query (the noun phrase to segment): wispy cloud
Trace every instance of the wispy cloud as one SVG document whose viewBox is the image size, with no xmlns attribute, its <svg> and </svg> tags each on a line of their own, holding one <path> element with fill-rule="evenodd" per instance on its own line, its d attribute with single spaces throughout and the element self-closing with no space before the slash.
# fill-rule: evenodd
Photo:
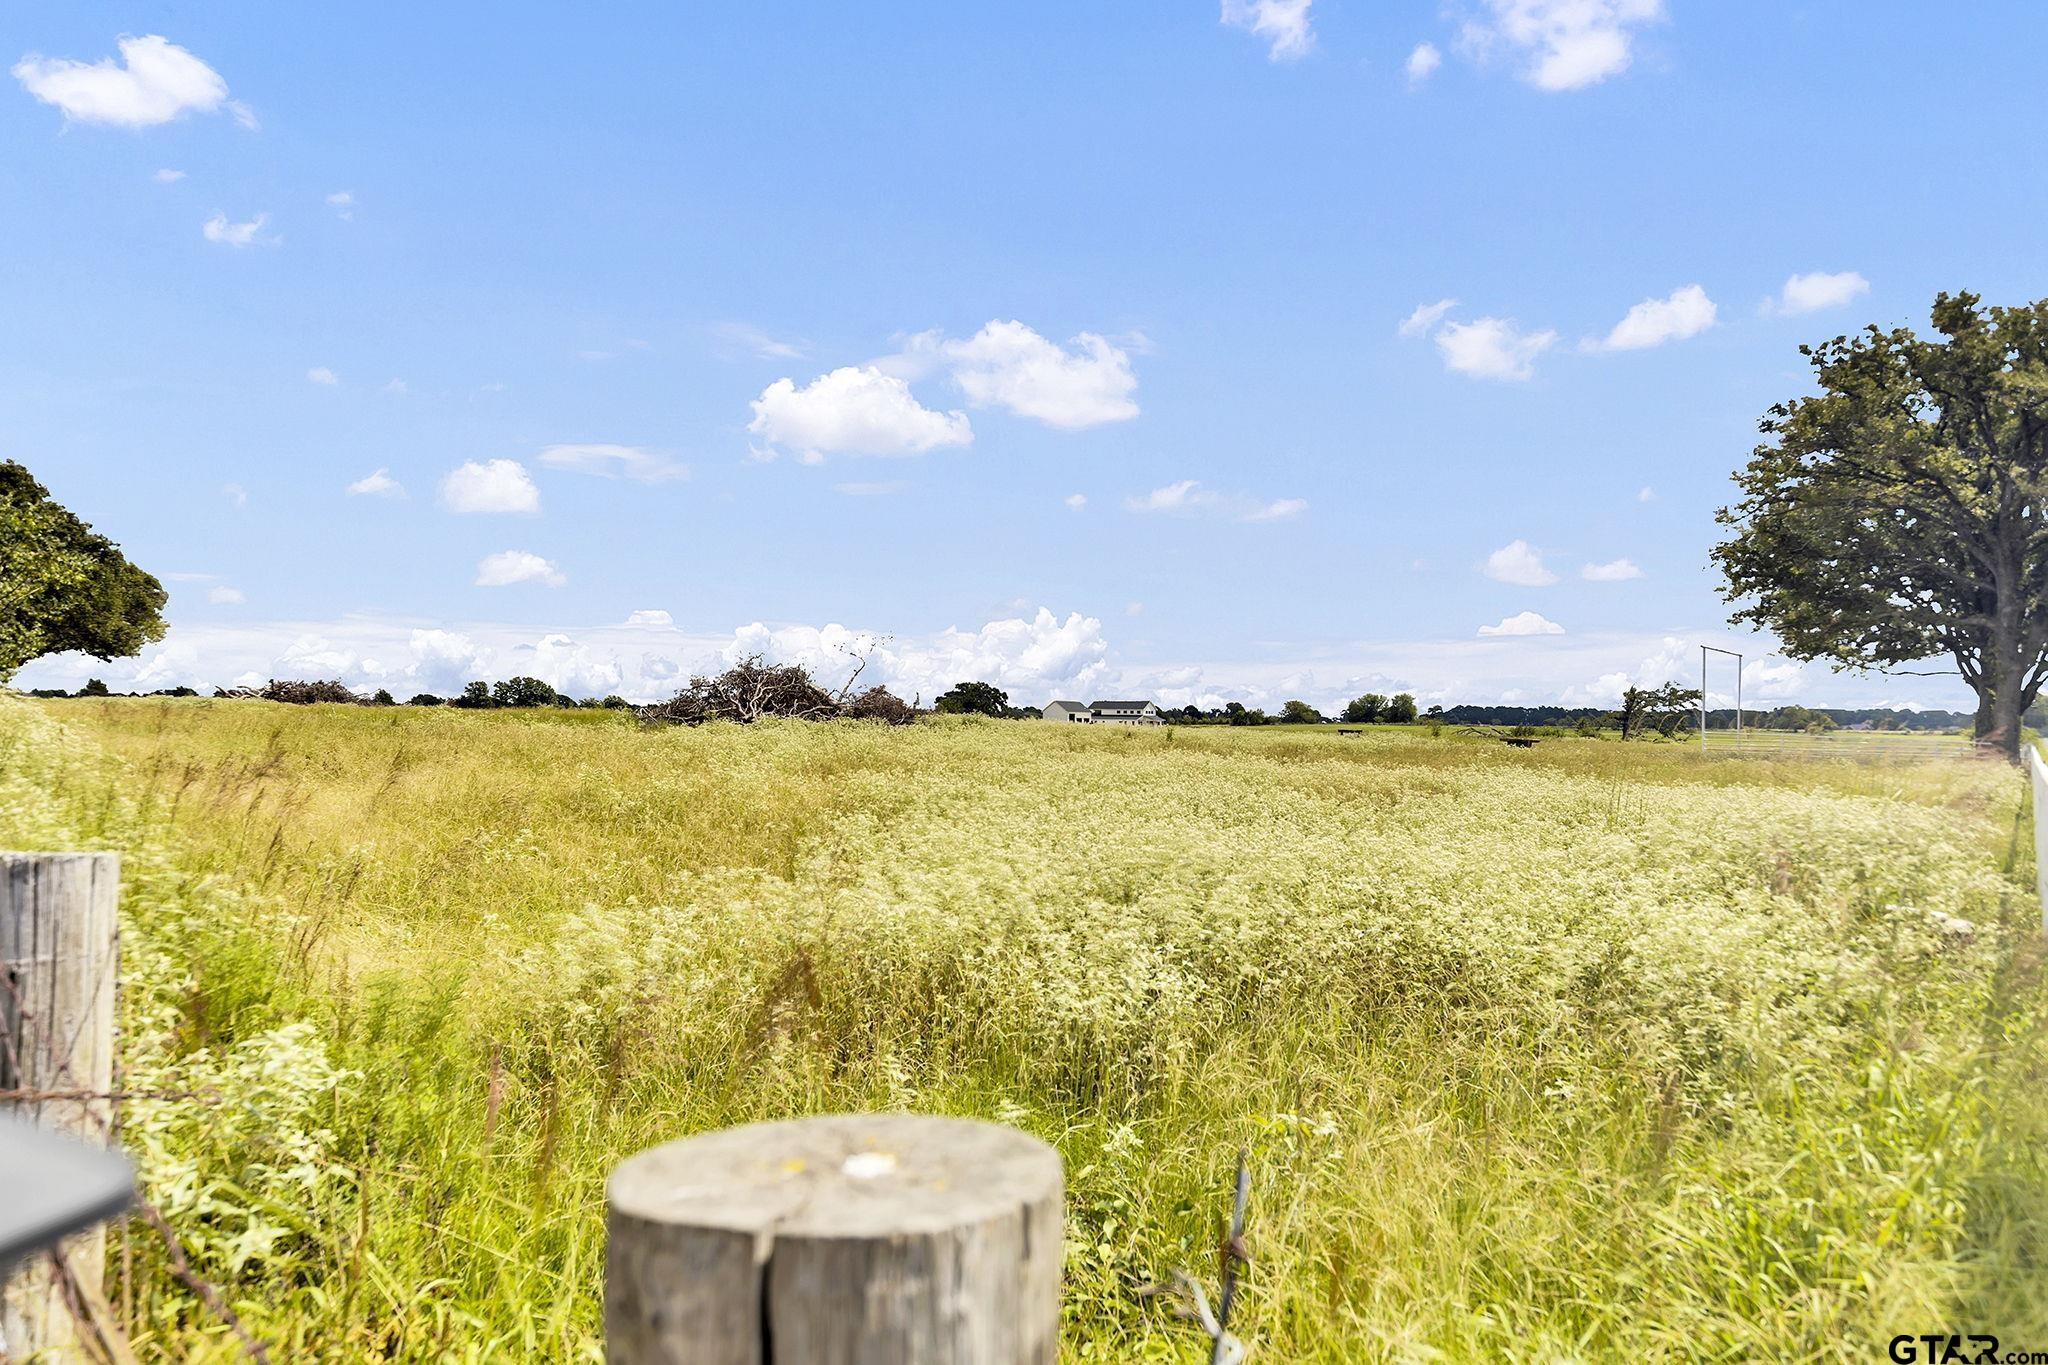
<svg viewBox="0 0 2048 1365">
<path fill-rule="evenodd" d="M 1444 319 L 1451 309 L 1457 306 L 1457 299 L 1445 298 L 1432 303 L 1418 305 L 1398 326 L 1398 336 L 1409 338 L 1428 332 Z"/>
<path fill-rule="evenodd" d="M 536 458 L 538 463 L 546 467 L 610 478 L 623 478 L 642 483 L 659 483 L 688 479 L 690 471 L 688 466 L 647 448 L 614 444 L 587 443 L 551 445 L 543 449 Z"/>
<path fill-rule="evenodd" d="M 1291 519 L 1309 508 L 1307 500 L 1299 498 L 1265 499 L 1242 493 L 1227 494 L 1202 487 L 1197 480 L 1182 480 L 1152 490 L 1146 494 L 1125 499 L 1127 510 L 1146 514 L 1207 515 L 1248 523 L 1270 522 Z"/>
<path fill-rule="evenodd" d="M 1592 582 L 1619 582 L 1642 578 L 1644 574 L 1642 569 L 1631 560 L 1624 557 L 1600 564 L 1589 563 L 1581 567 L 1580 578 Z"/>
<path fill-rule="evenodd" d="M 1534 377 L 1534 362 L 1558 340 L 1555 330 L 1523 331 L 1511 320 L 1486 316 L 1470 323 L 1449 322 L 1435 333 L 1435 341 L 1447 369 L 1476 378 L 1522 383 Z"/>
<path fill-rule="evenodd" d="M 718 323 L 710 330 L 726 351 L 747 354 L 757 358 L 791 360 L 803 358 L 809 351 L 803 343 L 781 340 L 752 325 L 738 322 Z"/>
<path fill-rule="evenodd" d="M 1269 43 L 1269 59 L 1276 62 L 1297 60 L 1313 50 L 1315 38 L 1309 14 L 1313 0 L 1222 0 L 1221 20 L 1224 25 L 1246 30 Z"/>
<path fill-rule="evenodd" d="M 1646 349 L 1695 336 L 1713 326 L 1717 317 L 1717 307 L 1699 284 L 1691 284 L 1675 290 L 1666 298 L 1645 300 L 1635 305 L 1604 339 L 1588 340 L 1583 349 L 1599 351 L 1617 351 Z"/>
<path fill-rule="evenodd" d="M 1417 45 L 1410 53 L 1404 64 L 1404 70 L 1411 88 L 1418 87 L 1425 83 L 1441 65 L 1442 57 L 1440 50 L 1432 43 L 1426 41 Z"/>
<path fill-rule="evenodd" d="M 1842 307 L 1870 291 L 1869 281 L 1857 271 L 1832 273 L 1818 272 L 1794 275 L 1788 278 L 1776 299 L 1767 304 L 1767 311 L 1789 316 Z"/>
<path fill-rule="evenodd" d="M 549 587 L 561 587 L 567 579 L 551 561 L 526 551 L 508 550 L 486 556 L 478 563 L 475 585 L 482 587 L 502 587 L 535 582 Z"/>
<path fill-rule="evenodd" d="M 346 491 L 349 496 L 371 496 L 389 498 L 402 498 L 406 496 L 403 486 L 389 475 L 388 469 L 381 468 L 348 485 Z"/>
<path fill-rule="evenodd" d="M 259 213 L 252 219 L 241 223 L 232 222 L 224 212 L 218 212 L 201 227 L 206 240 L 239 249 L 259 244 L 270 245 L 282 241 L 281 236 L 263 235 L 262 230 L 269 220 L 268 213 Z"/>
<path fill-rule="evenodd" d="M 1663 0 L 1482 0 L 1483 8 L 1460 27 L 1460 43 L 1466 52 L 1483 61 L 1504 54 L 1517 64 L 1524 80 L 1542 91 L 1558 92 L 1582 89 L 1625 71 L 1633 62 L 1635 30 L 1664 18 Z"/>
</svg>

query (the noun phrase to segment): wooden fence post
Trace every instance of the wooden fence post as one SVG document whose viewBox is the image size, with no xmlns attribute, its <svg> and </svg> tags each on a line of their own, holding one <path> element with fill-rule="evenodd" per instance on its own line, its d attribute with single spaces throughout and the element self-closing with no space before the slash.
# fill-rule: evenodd
<svg viewBox="0 0 2048 1365">
<path fill-rule="evenodd" d="M 67 854 L 0 853 L 0 1091 L 26 1092 L 26 1098 L 0 1101 L 0 1109 L 103 1147 L 111 1141 L 112 1105 L 109 1096 L 113 1083 L 119 857 L 113 853 Z M 0 1340 L 17 1356 L 60 1361 L 80 1358 L 73 1315 L 44 1258 L 21 1268 L 0 1298 Z M 66 1265 L 84 1292 L 97 1299 L 102 1289 L 105 1231 L 97 1228 L 65 1242 Z"/>
<path fill-rule="evenodd" d="M 1057 1152 L 1028 1134 L 987 1122 L 906 1114 L 867 1114 L 760 1123 L 708 1133 L 651 1148 L 621 1162 L 608 1181 L 608 1245 L 604 1307 L 608 1360 L 615 1365 L 844 1365 L 882 1361 L 914 1365 L 1053 1365 L 1058 1345 L 1063 1176 Z"/>
</svg>

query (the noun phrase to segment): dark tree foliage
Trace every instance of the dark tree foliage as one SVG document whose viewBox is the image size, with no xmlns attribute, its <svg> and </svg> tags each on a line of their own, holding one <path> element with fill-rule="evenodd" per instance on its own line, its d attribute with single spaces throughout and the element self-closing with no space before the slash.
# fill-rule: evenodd
<svg viewBox="0 0 2048 1365">
<path fill-rule="evenodd" d="M 81 687 L 76 695 L 80 697 L 106 697 L 110 695 L 110 690 L 105 682 L 97 678 L 91 678 Z"/>
<path fill-rule="evenodd" d="M 419 693 L 409 698 L 406 704 L 410 706 L 423 706 L 427 707 L 440 706 L 445 703 L 445 699 L 435 694 Z"/>
<path fill-rule="evenodd" d="M 458 696 L 450 700 L 449 705 L 462 709 L 488 709 L 496 705 L 490 685 L 482 680 L 475 680 L 466 684 Z"/>
<path fill-rule="evenodd" d="M 526 676 L 517 676 L 499 681 L 491 688 L 491 698 L 493 706 L 509 708 L 530 708 L 556 705 L 561 699 L 553 687 L 539 679 Z"/>
<path fill-rule="evenodd" d="M 166 628 L 161 614 L 168 596 L 158 581 L 129 562 L 114 543 L 54 501 L 21 464 L 0 461 L 0 683 L 13 676 L 27 661 L 51 654 L 75 650 L 103 660 L 136 655 L 144 645 L 162 638 Z"/>
<path fill-rule="evenodd" d="M 940 714 L 978 714 L 1001 718 L 1010 713 L 1008 693 L 984 681 L 960 682 L 952 689 L 939 695 L 934 702 L 934 709 Z"/>
<path fill-rule="evenodd" d="M 256 695 L 265 700 L 298 705 L 321 703 L 361 704 L 361 699 L 342 682 L 331 680 L 308 681 L 272 679 Z"/>
<path fill-rule="evenodd" d="M 1412 723 L 1417 717 L 1417 704 L 1412 694 L 1402 693 L 1391 698 L 1375 693 L 1367 693 L 1347 703 L 1341 717 L 1346 723 Z"/>
<path fill-rule="evenodd" d="M 1342 719 L 1349 723 L 1374 723 L 1380 720 L 1387 705 L 1387 700 L 1382 694 L 1368 693 L 1349 701 L 1342 712 Z"/>
<path fill-rule="evenodd" d="M 1697 721 L 1702 692 L 1668 683 L 1658 688 L 1648 689 L 1631 686 L 1625 689 L 1615 720 L 1624 740 L 1637 737 L 1645 733 L 1657 733 L 1668 738 L 1682 726 Z"/>
<path fill-rule="evenodd" d="M 1290 700 L 1284 703 L 1280 717 L 1284 723 L 1305 724 L 1321 724 L 1324 718 L 1314 707 L 1302 700 Z"/>
<path fill-rule="evenodd" d="M 2017 761 L 2022 717 L 2048 677 L 2048 300 L 2017 308 L 1982 308 L 1976 294 L 1937 295 L 1931 318 L 1940 340 L 1923 341 L 1908 329 L 1876 329 L 1805 348 L 1821 392 L 1774 406 L 1760 426 L 1767 439 L 1735 478 L 1743 497 L 1719 516 L 1731 537 L 1714 551 L 1735 616 L 1773 632 L 1792 658 L 1827 661 L 1838 669 L 1883 669 L 1945 655 L 1979 698 L 1974 730 L 1980 742 Z"/>
<path fill-rule="evenodd" d="M 862 692 L 845 703 L 842 714 L 849 719 L 878 721 L 890 725 L 908 725 L 915 719 L 915 712 L 911 705 L 886 689 L 878 686 Z"/>
</svg>

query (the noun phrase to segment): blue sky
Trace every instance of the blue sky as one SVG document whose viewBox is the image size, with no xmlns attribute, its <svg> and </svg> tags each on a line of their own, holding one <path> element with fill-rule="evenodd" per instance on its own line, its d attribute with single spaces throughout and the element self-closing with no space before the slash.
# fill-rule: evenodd
<svg viewBox="0 0 2048 1365">
<path fill-rule="evenodd" d="M 1727 632 L 1706 552 L 1762 412 L 1807 387 L 1797 346 L 1867 324 L 1922 324 L 1937 289 L 2034 299 L 2045 191 L 2024 131 L 2041 124 L 2040 11 L 2020 4 L 1706 4 L 1699 0 L 1257 0 L 1140 4 L 495 7 L 16 4 L 0 25 L 13 75 L 0 94 L 4 448 L 172 588 L 170 636 L 137 661 L 44 660 L 17 681 L 157 686 L 320 674 L 403 693 L 527 671 L 575 690 L 659 696 L 688 671 L 751 649 L 837 668 L 849 640 L 878 635 L 874 673 L 910 694 L 986 676 L 1034 704 L 1056 695 L 1334 702 L 1368 687 L 1442 700 L 1606 701 L 1625 681 L 1695 676 L 1700 642 L 1770 648 Z M 1960 705 L 1957 683 L 1843 676 L 1759 656 L 1751 697 Z"/>
</svg>

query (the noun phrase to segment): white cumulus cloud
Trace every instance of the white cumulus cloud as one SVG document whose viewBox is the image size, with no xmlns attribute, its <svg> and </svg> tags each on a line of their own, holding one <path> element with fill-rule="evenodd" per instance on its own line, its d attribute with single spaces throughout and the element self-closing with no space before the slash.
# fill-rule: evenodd
<svg viewBox="0 0 2048 1365">
<path fill-rule="evenodd" d="M 1533 611 L 1524 611 L 1505 618 L 1496 625 L 1481 625 L 1476 633 L 1482 637 L 1505 637 L 1551 635 L 1561 635 L 1566 632 L 1562 626 Z"/>
<path fill-rule="evenodd" d="M 258 244 L 273 244 L 282 239 L 272 236 L 264 236 L 262 230 L 268 221 L 268 213 L 258 213 L 253 219 L 239 223 L 231 221 L 224 212 L 218 212 L 202 225 L 202 233 L 206 240 L 239 249 Z"/>
<path fill-rule="evenodd" d="M 379 468 L 370 474 L 349 484 L 345 490 L 349 496 L 370 496 L 390 498 L 401 498 L 405 496 L 405 490 L 399 482 L 390 476 L 387 469 Z"/>
<path fill-rule="evenodd" d="M 449 510 L 461 514 L 535 514 L 540 510 L 539 491 L 524 468 L 512 459 L 495 459 L 485 462 L 466 462 L 445 476 L 441 486 L 442 501 Z"/>
<path fill-rule="evenodd" d="M 1818 272 L 1794 275 L 1788 278 L 1773 306 L 1773 311 L 1785 315 L 1796 315 L 1844 306 L 1869 291 L 1870 283 L 1859 272 L 1847 271 L 1834 273 Z"/>
<path fill-rule="evenodd" d="M 623 624 L 628 627 L 665 629 L 674 628 L 673 616 L 667 610 L 653 609 L 632 610 Z"/>
<path fill-rule="evenodd" d="M 527 583 L 540 583 L 550 587 L 560 587 L 567 579 L 550 560 L 526 551 L 508 550 L 489 555 L 478 562 L 475 586 L 498 587 Z"/>
<path fill-rule="evenodd" d="M 998 406 L 1058 428 L 1077 429 L 1135 418 L 1140 410 L 1131 396 L 1137 383 L 1125 351 L 1096 333 L 1080 332 L 1065 349 L 1019 321 L 991 321 L 971 338 L 945 342 L 940 349 L 971 406 Z"/>
<path fill-rule="evenodd" d="M 1588 349 L 1613 351 L 1644 349 L 1692 337 L 1713 326 L 1718 309 L 1699 284 L 1691 284 L 1675 290 L 1666 298 L 1645 300 L 1635 305 L 1603 340 L 1588 343 Z"/>
<path fill-rule="evenodd" d="M 1487 317 L 1468 323 L 1449 322 L 1435 334 L 1435 340 L 1447 369 L 1476 378 L 1505 381 L 1527 381 L 1533 377 L 1533 362 L 1557 341 L 1556 331 L 1523 332 L 1507 319 Z"/>
<path fill-rule="evenodd" d="M 1055 695 L 1072 695 L 1108 678 L 1108 645 L 1099 619 L 1073 612 L 1062 618 L 1042 606 L 1033 614 L 990 621 L 973 631 L 950 628 L 936 635 L 910 639 L 880 638 L 839 625 L 770 627 L 759 622 L 737 629 L 720 654 L 726 663 L 756 654 L 774 663 L 801 663 L 826 685 L 836 687 L 851 674 L 856 656 L 868 660 L 858 685 L 882 684 L 908 699 L 921 696 L 926 702 L 962 680 L 983 680 L 1009 691 L 1020 704 L 1037 705 Z"/>
<path fill-rule="evenodd" d="M 816 463 L 831 454 L 917 455 L 938 447 L 971 443 L 972 428 L 964 412 L 941 413 L 921 406 L 904 380 L 870 365 L 835 369 L 799 389 L 788 377 L 771 383 L 751 405 L 754 415 L 747 429 L 767 444 L 756 452 L 771 459 L 777 448 L 793 451 L 807 463 Z"/>
<path fill-rule="evenodd" d="M 1597 83 L 1626 70 L 1633 60 L 1634 30 L 1664 18 L 1663 0 L 1482 0 L 1483 9 L 1461 27 L 1461 40 L 1467 50 L 1483 59 L 1505 51 L 1518 65 L 1524 79 L 1541 90 L 1555 92 L 1573 90 Z"/>
<path fill-rule="evenodd" d="M 164 124 L 193 112 L 213 112 L 229 102 L 226 81 L 204 61 L 158 34 L 139 37 L 125 36 L 116 41 L 120 56 L 91 63 L 26 54 L 11 71 L 31 96 L 62 111 L 68 120 L 136 128 Z"/>
<path fill-rule="evenodd" d="M 685 479 L 690 475 L 688 466 L 642 447 L 612 444 L 558 444 L 545 447 L 536 458 L 542 466 L 606 477 L 619 477 L 643 483 L 658 483 Z"/>
<path fill-rule="evenodd" d="M 1580 578 L 1592 582 L 1617 582 L 1638 579 L 1644 576 L 1643 571 L 1631 560 L 1624 557 L 1600 564 L 1588 563 L 1581 568 Z"/>
<path fill-rule="evenodd" d="M 1553 585 L 1559 577 L 1545 565 L 1540 553 L 1525 540 L 1517 539 L 1491 553 L 1485 562 L 1484 571 L 1488 577 L 1500 582 L 1522 587 L 1539 587 Z"/>
<path fill-rule="evenodd" d="M 1085 494 L 1077 492 L 1067 496 L 1063 501 L 1065 506 L 1072 510 L 1079 511 L 1086 507 L 1088 500 Z"/>
<path fill-rule="evenodd" d="M 1314 47 L 1314 35 L 1309 14 L 1313 0 L 1222 0 L 1221 21 L 1226 25 L 1244 29 L 1269 42 L 1269 58 L 1274 61 L 1294 60 L 1306 55 Z"/>
</svg>

